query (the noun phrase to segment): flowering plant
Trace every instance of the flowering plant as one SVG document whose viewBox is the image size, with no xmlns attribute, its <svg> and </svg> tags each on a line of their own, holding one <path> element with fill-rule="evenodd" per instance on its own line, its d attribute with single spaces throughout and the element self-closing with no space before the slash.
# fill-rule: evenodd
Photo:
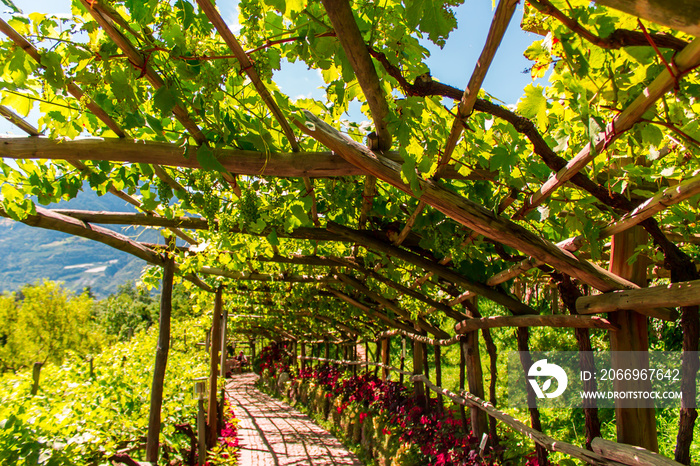
<svg viewBox="0 0 700 466">
<path fill-rule="evenodd" d="M 239 439 L 237 435 L 237 429 L 239 420 L 235 418 L 234 412 L 227 398 L 224 403 L 224 425 L 221 431 L 217 445 L 208 453 L 207 459 L 202 466 L 234 466 L 238 464 L 239 443 Z M 201 463 L 197 462 L 198 466 Z"/>
</svg>

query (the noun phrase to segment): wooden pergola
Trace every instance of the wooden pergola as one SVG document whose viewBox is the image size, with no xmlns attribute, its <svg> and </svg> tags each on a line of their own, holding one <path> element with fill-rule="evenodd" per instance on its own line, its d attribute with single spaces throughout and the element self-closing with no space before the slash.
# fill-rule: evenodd
<svg viewBox="0 0 700 466">
<path fill-rule="evenodd" d="M 20 214 L 1 207 L 0 214 L 34 226 L 87 238 L 129 253 L 163 270 L 159 344 L 155 363 L 147 453 L 148 461 L 157 462 L 162 386 L 168 351 L 171 289 L 176 275 L 215 295 L 211 335 L 211 393 L 216 393 L 216 379 L 226 338 L 226 298 L 236 302 L 236 313 L 256 315 L 264 308 L 271 319 L 241 319 L 235 330 L 291 341 L 301 346 L 302 365 L 309 342 L 327 346 L 332 342 L 342 345 L 344 360 L 356 361 L 346 342 L 375 341 L 382 352 L 380 365 L 388 366 L 391 337 L 399 335 L 414 341 L 413 381 L 419 396 L 429 389 L 469 407 L 475 436 L 495 431 L 495 419 L 534 440 L 540 464 L 548 464 L 547 451 L 559 451 L 592 464 L 633 464 L 626 444 L 642 447 L 653 461 L 671 461 L 651 454 L 658 451 L 655 412 L 646 405 L 616 410 L 617 444 L 603 440 L 596 407 L 586 407 L 586 446 L 574 446 L 543 435 L 538 409 L 530 409 L 530 427 L 487 404 L 479 348 L 479 333 L 485 339 L 491 361 L 491 400 L 495 395 L 497 349 L 488 329 L 500 327 L 517 328 L 517 346 L 522 355 L 530 352 L 528 327 L 573 328 L 581 354 L 592 351 L 590 329 L 607 330 L 612 351 L 649 351 L 648 320 L 680 321 L 683 331 L 683 402 L 674 461 L 689 465 L 696 415 L 700 293 L 697 266 L 683 245 L 696 245 L 699 240 L 668 230 L 655 216 L 700 194 L 700 176 L 687 176 L 680 182 L 664 186 L 649 198 L 629 197 L 604 185 L 586 168 L 626 132 L 634 129 L 685 79 L 697 79 L 696 67 L 700 65 L 700 41 L 669 34 L 622 30 L 603 38 L 594 34 L 548 0 L 529 0 L 529 7 L 602 50 L 648 45 L 674 51 L 672 62 L 652 79 L 569 159 L 562 157 L 536 122 L 478 93 L 518 4 L 517 0 L 499 0 L 485 45 L 464 90 L 448 86 L 429 77 L 409 82 L 396 62 L 366 40 L 349 0 L 322 0 L 331 39 L 339 42 L 367 105 L 374 129 L 364 144 L 341 132 L 317 111 L 290 112 L 282 108 L 273 86 L 260 72 L 210 0 L 195 1 L 235 60 L 240 74 L 245 75 L 289 152 L 271 151 L 262 144 L 254 150 L 216 144 L 200 116 L 187 102 L 174 103 L 168 115 L 192 144 L 135 139 L 117 122 L 122 116 L 114 109 L 108 110 L 70 78 L 62 80 L 63 91 L 116 137 L 63 139 L 48 138 L 8 107 L 0 107 L 0 113 L 30 136 L 0 139 L 0 158 L 68 163 L 86 179 L 99 173 L 100 161 L 120 166 L 149 166 L 155 179 L 174 192 L 196 193 L 185 173 L 216 173 L 225 183 L 216 188 L 231 193 L 227 200 L 243 198 L 242 185 L 251 180 L 300 180 L 310 201 L 309 225 L 279 228 L 228 222 L 220 212 L 198 216 L 163 213 L 110 183 L 107 191 L 133 205 L 140 213 L 93 212 L 35 207 Z M 476 112 L 507 125 L 552 174 L 530 193 L 512 189 L 490 209 L 462 194 L 459 187 L 471 183 L 497 184 L 498 173 L 478 165 L 466 172 L 454 161 L 461 142 L 469 138 L 470 122 Z M 404 159 L 394 132 L 395 107 L 384 83 L 390 77 L 405 97 L 449 99 L 458 102 L 447 137 L 433 154 L 437 167 L 429 175 L 407 179 Z M 549 204 L 564 186 L 585 194 L 608 219 L 594 234 L 552 239 L 529 224 L 530 213 Z M 155 93 L 170 86 L 166 78 L 150 59 L 124 13 L 99 0 L 79 0 L 111 44 Z M 459 248 L 484 247 L 500 271 L 479 280 L 459 266 L 460 258 L 427 249 L 415 225 L 426 212 L 437 212 L 464 235 Z M 691 1 L 602 0 L 598 2 L 695 37 L 700 31 L 700 9 Z M 422 375 L 426 346 L 460 345 L 463 354 L 462 395 L 451 394 Z M 334 221 L 323 213 L 315 189 L 329 178 L 362 183 L 357 218 Z M 525 281 L 535 269 L 555 282 L 568 314 L 542 314 L 510 286 L 514 279 Z M 260 252 L 232 265 L 219 258 L 237 252 L 206 245 L 219 236 L 270 239 L 272 254 Z M 105 225 L 135 225 L 166 229 L 172 239 L 167 247 L 137 242 L 110 229 Z M 670 271 L 671 284 L 648 287 L 647 259 L 637 251 L 651 240 L 663 256 L 663 266 Z M 48 66 L 47 56 L 4 20 L 0 27 L 14 49 L 24 51 L 36 64 L 39 77 Z M 374 220 L 377 201 L 401 193 L 417 201 L 384 223 Z M 481 316 L 476 297 L 498 304 L 512 316 Z M 593 242 L 611 241 L 608 259 L 587 260 Z M 619 381 L 620 390 L 645 390 L 646 381 Z M 210 399 L 208 429 L 216 429 L 216 398 Z M 342 244 L 346 255 L 323 254 L 325 244 Z M 279 240 L 301 245 L 297 253 L 280 252 Z M 454 320 L 454 333 L 443 331 L 442 319 Z M 305 140 L 317 143 L 323 150 L 309 150 Z M 523 356 L 522 363 L 526 373 L 533 359 Z M 697 155 L 699 146 L 690 144 L 688 154 Z M 209 442 L 216 440 L 215 430 L 210 430 Z"/>
</svg>

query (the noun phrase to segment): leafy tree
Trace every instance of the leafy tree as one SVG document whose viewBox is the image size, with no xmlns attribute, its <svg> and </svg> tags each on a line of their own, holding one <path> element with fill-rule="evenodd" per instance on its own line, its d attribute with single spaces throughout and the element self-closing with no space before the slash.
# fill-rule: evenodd
<svg viewBox="0 0 700 466">
<path fill-rule="evenodd" d="M 95 304 L 95 316 L 101 327 L 108 335 L 113 335 L 120 341 L 126 341 L 140 331 L 146 330 L 158 321 L 160 300 L 159 295 L 152 295 L 145 286 L 136 285 L 133 281 L 129 281 L 118 288 L 118 292 Z M 173 291 L 172 312 L 173 319 L 193 316 L 188 301 L 188 297 L 183 286 L 176 286 Z"/>
<path fill-rule="evenodd" d="M 77 295 L 63 288 L 57 283 L 46 280 L 22 287 L 19 294 L 5 294 L 0 297 L 0 362 L 3 371 L 10 370 L 15 371 L 34 362 L 52 362 L 60 365 L 69 350 L 83 356 L 100 350 L 101 332 L 92 317 L 93 300 L 85 293 Z"/>
</svg>

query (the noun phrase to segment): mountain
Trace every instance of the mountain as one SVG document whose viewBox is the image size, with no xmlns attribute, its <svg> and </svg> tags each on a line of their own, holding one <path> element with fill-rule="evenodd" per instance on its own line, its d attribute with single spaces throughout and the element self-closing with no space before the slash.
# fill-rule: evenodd
<svg viewBox="0 0 700 466">
<path fill-rule="evenodd" d="M 89 285 L 96 298 L 102 298 L 117 291 L 117 287 L 129 280 L 137 280 L 147 263 L 126 253 L 94 241 L 50 230 L 27 226 L 9 219 L 0 218 L 0 291 L 13 291 L 25 284 L 44 279 L 63 282 L 66 288 L 79 292 Z M 113 195 L 99 196 L 87 187 L 74 199 L 60 204 L 60 208 L 83 210 L 97 210 L 127 212 L 133 212 L 135 208 Z M 110 225 L 105 227 L 140 241 L 163 243 L 163 238 L 157 231 L 143 228 Z M 48 208 L 56 208 L 55 203 Z"/>
</svg>

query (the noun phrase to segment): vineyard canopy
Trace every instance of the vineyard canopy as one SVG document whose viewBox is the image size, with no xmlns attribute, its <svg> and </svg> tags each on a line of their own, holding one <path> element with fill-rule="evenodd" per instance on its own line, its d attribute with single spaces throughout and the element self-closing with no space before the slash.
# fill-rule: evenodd
<svg viewBox="0 0 700 466">
<path fill-rule="evenodd" d="M 630 261 L 645 262 L 644 279 L 697 280 L 700 125 L 699 118 L 700 10 L 690 1 L 653 2 L 622 0 L 531 0 L 518 7 L 517 0 L 494 1 L 493 20 L 481 55 L 460 89 L 445 84 L 426 66 L 428 41 L 441 47 L 458 24 L 454 12 L 461 1 L 240 0 L 240 30 L 232 30 L 209 0 L 133 1 L 74 0 L 70 18 L 33 13 L 2 22 L 2 114 L 30 136 L 1 138 L 1 215 L 27 224 L 89 238 L 136 255 L 154 266 L 145 277 L 156 283 L 168 256 L 175 258 L 176 275 L 209 292 L 223 285 L 234 331 L 293 339 L 373 337 L 381 331 L 425 332 L 439 340 L 453 337 L 441 328 L 447 318 L 457 323 L 476 315 L 461 304 L 479 295 L 517 316 L 540 313 L 512 291 L 513 278 L 579 285 L 605 293 L 640 288 L 640 282 L 611 266 L 607 238 L 643 228 L 652 239 L 636 241 Z M 533 78 L 546 77 L 546 86 L 528 84 L 516 105 L 507 105 L 480 89 L 506 29 L 518 26 L 539 36 L 525 51 Z M 320 73 L 325 84 L 325 99 L 293 98 L 280 92 L 272 74 L 284 62 L 299 62 Z M 41 207 L 70 199 L 88 186 L 100 195 L 116 195 L 136 206 L 141 213 L 81 212 Z M 161 228 L 171 247 L 140 243 L 99 225 L 141 225 Z M 665 320 L 677 319 L 677 311 L 661 306 L 638 311 Z M 600 320 L 567 315 L 562 326 L 601 326 Z M 361 101 L 365 121 L 347 121 L 347 112 L 352 102 Z M 33 107 L 41 112 L 37 129 L 23 120 Z M 697 327 L 697 309 L 683 316 Z"/>
</svg>

